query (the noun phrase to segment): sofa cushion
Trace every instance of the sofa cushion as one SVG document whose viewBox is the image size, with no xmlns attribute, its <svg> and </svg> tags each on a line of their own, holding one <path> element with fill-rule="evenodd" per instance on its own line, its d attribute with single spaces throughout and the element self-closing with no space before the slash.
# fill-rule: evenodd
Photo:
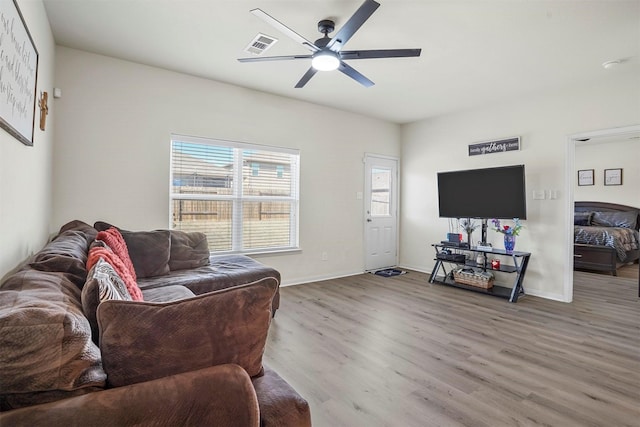
<svg viewBox="0 0 640 427">
<path fill-rule="evenodd" d="M 158 276 L 167 274 L 170 270 L 169 262 L 171 254 L 171 247 L 172 241 L 169 230 L 141 231 L 131 231 L 122 229 L 114 225 L 101 221 L 97 221 L 93 226 L 99 231 L 105 231 L 114 228 L 120 232 L 127 246 L 129 255 L 136 273 L 137 278 L 142 278 Z"/>
<path fill-rule="evenodd" d="M 82 290 L 81 297 L 83 311 L 89 322 L 92 332 L 93 341 L 98 343 L 98 327 L 96 313 L 98 305 L 103 301 L 111 299 L 122 300 L 132 300 L 124 282 L 111 265 L 101 257 L 90 270 L 87 277 L 87 281 Z"/>
<path fill-rule="evenodd" d="M 66 272 L 71 280 L 80 288 L 86 280 L 87 272 L 85 265 L 87 260 L 87 253 L 90 242 L 93 240 L 94 235 L 88 235 L 84 232 L 73 230 L 69 230 L 63 232 L 57 236 L 40 251 L 35 255 L 33 261 L 29 264 L 34 269 L 47 272 Z"/>
<path fill-rule="evenodd" d="M 275 371 L 264 365 L 264 376 L 253 378 L 252 381 L 258 400 L 260 411 L 260 426 L 284 426 L 311 427 L 311 421 L 310 410 L 308 402 L 303 398 L 283 379 L 275 372 Z"/>
<path fill-rule="evenodd" d="M 262 373 L 262 359 L 271 317 L 271 302 L 278 285 L 277 279 L 268 277 L 256 282 L 177 301 L 162 303 L 111 300 L 101 303 L 97 312 L 100 331 L 100 345 L 108 385 L 114 387 L 146 381 L 179 373 L 227 363 L 235 363 L 244 368 L 251 377 Z"/>
<path fill-rule="evenodd" d="M 162 287 L 150 289 L 143 291 L 144 300 L 148 302 L 167 302 L 194 297 L 196 295 L 186 287 L 178 285 L 167 285 Z"/>
<path fill-rule="evenodd" d="M 130 257 L 138 279 L 142 278 L 166 275 L 169 271 L 170 247 L 171 243 L 169 230 L 158 230 L 156 231 L 120 231 L 127 246 Z"/>
<path fill-rule="evenodd" d="M 103 221 L 96 221 L 94 224 L 94 228 L 98 231 L 105 231 L 112 227 L 118 228 L 122 233 L 123 230 L 116 226 L 107 222 Z"/>
<path fill-rule="evenodd" d="M 87 263 L 87 268 L 91 269 L 101 258 L 111 265 L 117 274 L 123 281 L 132 299 L 138 301 L 143 300 L 143 295 L 134 278 L 131 274 L 130 270 L 118 256 L 107 246 L 101 246 L 97 244 L 92 246 L 89 252 Z"/>
<path fill-rule="evenodd" d="M 186 232 L 178 230 L 171 230 L 171 245 L 169 263 L 169 267 L 171 271 L 196 268 L 208 265 L 210 254 L 207 238 L 204 233 L 196 232 Z"/>
<path fill-rule="evenodd" d="M 163 286 L 167 283 L 185 286 L 197 295 L 256 281 L 264 277 L 275 277 L 280 283 L 280 273 L 276 270 L 261 263 L 247 256 L 241 255 L 221 255 L 210 257 L 210 265 L 184 270 L 171 271 L 167 276 L 141 279 L 138 283 L 139 287 L 144 290 Z"/>
<path fill-rule="evenodd" d="M 95 239 L 95 237 L 98 231 L 90 225 L 80 220 L 73 220 L 60 227 L 59 234 L 69 230 L 78 231 L 82 232 L 88 235 L 91 240 Z"/>
<path fill-rule="evenodd" d="M 82 310 L 79 288 L 62 273 L 44 272 L 27 268 L 9 276 L 0 288 L 0 390 L 2 401 L 10 400 L 10 395 L 53 391 L 57 390 L 72 391 L 83 388 L 104 386 L 105 374 L 101 366 L 101 355 L 99 349 L 91 340 L 91 328 Z"/>
<path fill-rule="evenodd" d="M 138 279 L 136 278 L 135 269 L 131 260 L 127 246 L 122 235 L 118 229 L 114 227 L 107 230 L 98 232 L 96 239 L 102 241 L 110 248 L 113 253 L 119 257 L 134 280 Z"/>
</svg>

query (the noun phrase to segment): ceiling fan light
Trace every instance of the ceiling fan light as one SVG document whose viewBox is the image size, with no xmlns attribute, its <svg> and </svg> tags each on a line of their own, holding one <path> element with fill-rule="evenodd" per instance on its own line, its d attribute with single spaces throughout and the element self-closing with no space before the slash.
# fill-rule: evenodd
<svg viewBox="0 0 640 427">
<path fill-rule="evenodd" d="M 314 56 L 312 60 L 312 67 L 319 71 L 330 71 L 335 70 L 339 67 L 340 61 L 336 54 L 328 52 L 320 52 Z"/>
</svg>

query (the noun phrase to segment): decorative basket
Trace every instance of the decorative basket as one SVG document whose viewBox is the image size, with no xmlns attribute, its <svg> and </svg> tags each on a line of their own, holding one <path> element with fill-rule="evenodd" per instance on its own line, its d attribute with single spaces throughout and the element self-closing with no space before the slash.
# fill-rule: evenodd
<svg viewBox="0 0 640 427">
<path fill-rule="evenodd" d="M 493 287 L 494 280 L 494 276 L 489 272 L 485 272 L 481 271 L 479 272 L 469 269 L 458 268 L 453 271 L 454 282 L 458 283 L 476 287 L 484 289 L 489 289 Z"/>
</svg>

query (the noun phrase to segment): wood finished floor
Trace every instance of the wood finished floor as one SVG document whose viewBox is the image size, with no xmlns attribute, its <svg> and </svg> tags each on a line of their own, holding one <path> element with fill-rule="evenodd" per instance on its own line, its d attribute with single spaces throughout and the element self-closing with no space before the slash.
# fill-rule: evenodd
<svg viewBox="0 0 640 427">
<path fill-rule="evenodd" d="M 617 275 L 623 278 L 635 279 L 637 282 L 639 274 L 640 274 L 638 264 L 631 263 L 633 264 L 626 264 L 618 268 Z M 582 270 L 584 271 L 606 276 L 610 276 L 610 272 Z"/>
<path fill-rule="evenodd" d="M 281 306 L 272 324 L 265 354 L 265 363 L 273 368 L 310 402 L 313 426 L 475 426 L 640 426 L 640 304 L 637 281 L 609 276 L 604 284 L 601 276 L 576 271 L 574 303 L 569 304 L 526 296 L 513 305 L 502 299 L 435 284 L 428 285 L 426 273 L 410 272 L 403 276 L 384 278 L 369 274 L 290 287 L 281 288 Z"/>
</svg>

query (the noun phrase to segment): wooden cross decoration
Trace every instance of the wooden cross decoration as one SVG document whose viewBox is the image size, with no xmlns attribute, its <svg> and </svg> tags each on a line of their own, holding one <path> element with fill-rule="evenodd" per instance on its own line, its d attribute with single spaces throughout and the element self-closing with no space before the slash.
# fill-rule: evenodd
<svg viewBox="0 0 640 427">
<path fill-rule="evenodd" d="M 45 92 L 41 92 L 41 96 L 38 102 L 38 106 L 40 107 L 40 128 L 43 132 L 45 129 L 46 121 L 46 117 L 48 114 L 48 94 L 45 90 Z"/>
</svg>

